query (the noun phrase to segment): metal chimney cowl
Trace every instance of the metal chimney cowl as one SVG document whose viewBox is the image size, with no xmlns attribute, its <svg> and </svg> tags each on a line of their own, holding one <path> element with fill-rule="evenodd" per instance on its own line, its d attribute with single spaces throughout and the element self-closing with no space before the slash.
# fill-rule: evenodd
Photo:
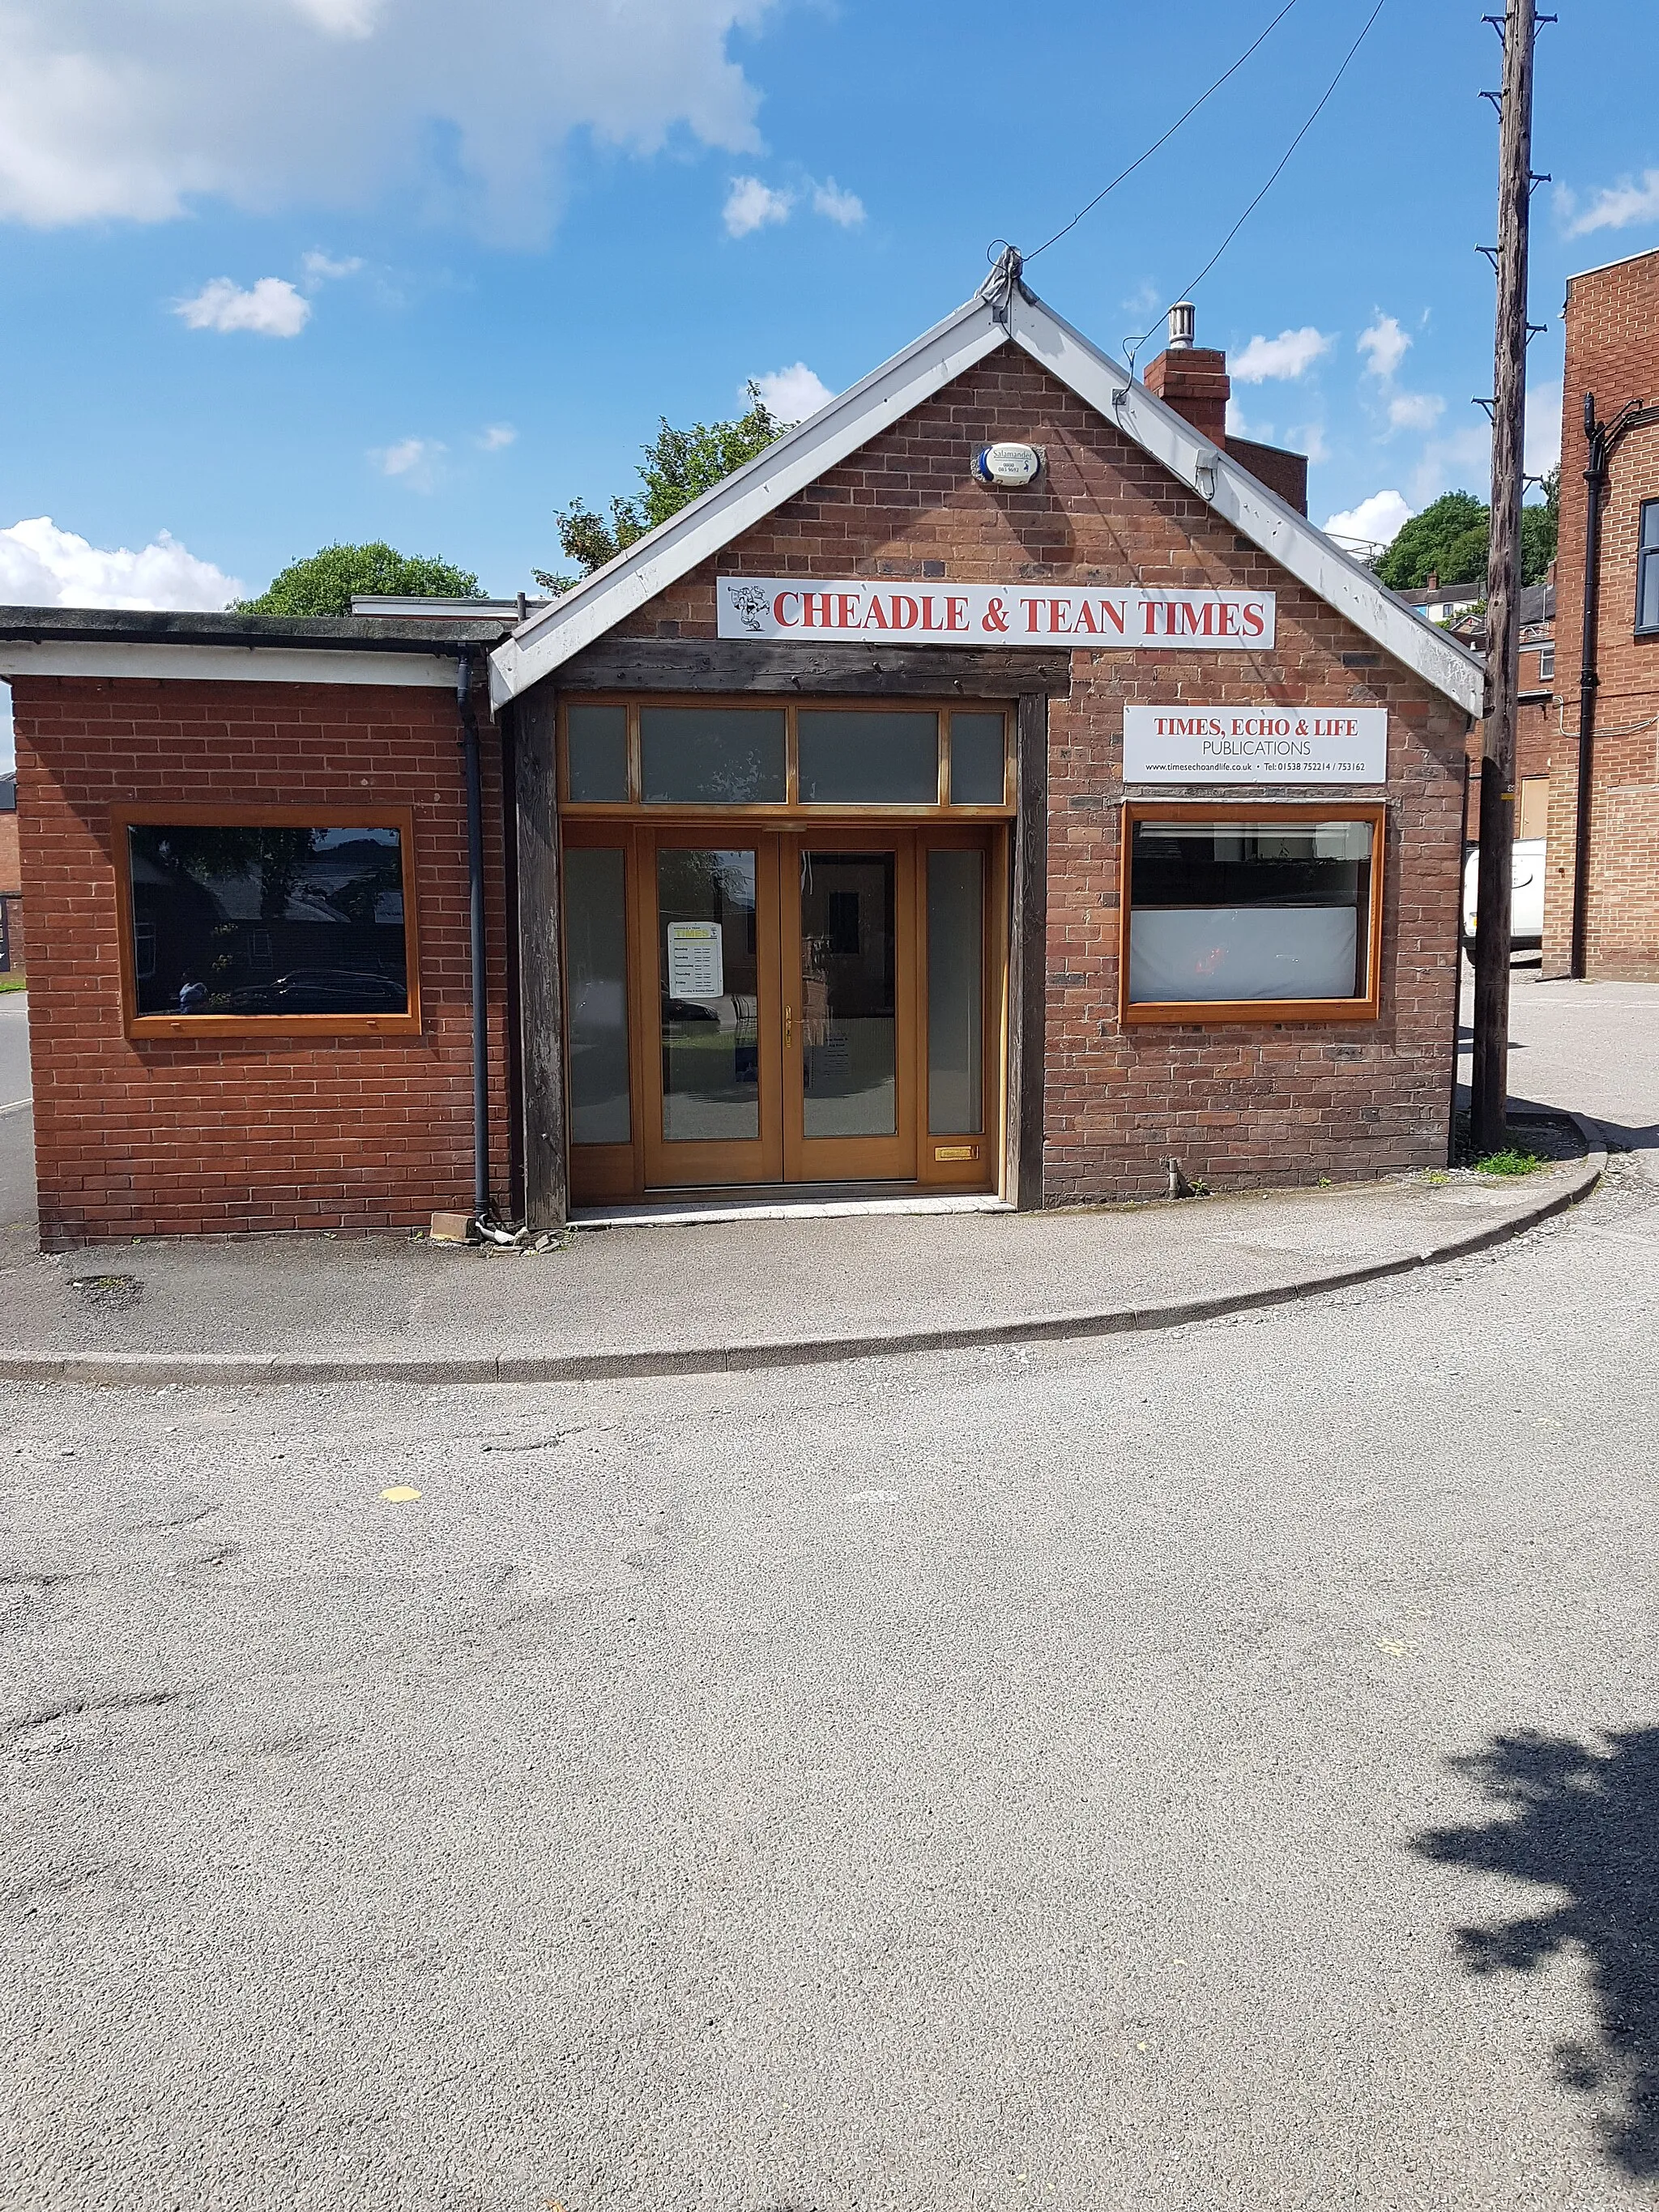
<svg viewBox="0 0 1659 2212">
<path fill-rule="evenodd" d="M 1173 351 L 1191 349 L 1194 343 L 1195 309 L 1193 301 L 1184 301 L 1174 305 L 1168 313 L 1168 349 Z"/>
</svg>

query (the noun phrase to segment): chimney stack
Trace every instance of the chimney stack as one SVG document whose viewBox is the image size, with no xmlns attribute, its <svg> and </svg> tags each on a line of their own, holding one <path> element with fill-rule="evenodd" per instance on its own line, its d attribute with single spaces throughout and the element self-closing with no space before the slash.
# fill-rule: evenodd
<svg viewBox="0 0 1659 2212">
<path fill-rule="evenodd" d="M 1225 451 L 1225 414 L 1231 387 L 1224 350 L 1198 348 L 1194 343 L 1195 312 L 1192 302 L 1182 302 L 1170 308 L 1167 349 L 1147 367 L 1144 380 L 1146 388 L 1191 422 L 1219 449 Z"/>
</svg>

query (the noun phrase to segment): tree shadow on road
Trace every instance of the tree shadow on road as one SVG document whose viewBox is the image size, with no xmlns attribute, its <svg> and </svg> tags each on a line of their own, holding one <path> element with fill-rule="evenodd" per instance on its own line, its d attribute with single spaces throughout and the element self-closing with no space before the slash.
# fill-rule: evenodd
<svg viewBox="0 0 1659 2212">
<path fill-rule="evenodd" d="M 1539 1912 L 1457 1931 L 1465 1967 L 1477 1975 L 1534 1972 L 1565 1950 L 1577 1951 L 1587 1965 L 1600 2015 L 1597 2038 L 1557 2047 L 1561 2081 L 1593 2100 L 1604 2148 L 1611 2162 L 1638 2179 L 1659 2177 L 1659 1728 L 1612 1734 L 1589 1744 L 1529 1732 L 1496 1738 L 1489 1748 L 1455 1764 L 1501 1812 L 1486 1823 L 1431 1830 L 1414 1840 L 1425 1857 L 1563 1890 L 1566 1901 Z"/>
</svg>

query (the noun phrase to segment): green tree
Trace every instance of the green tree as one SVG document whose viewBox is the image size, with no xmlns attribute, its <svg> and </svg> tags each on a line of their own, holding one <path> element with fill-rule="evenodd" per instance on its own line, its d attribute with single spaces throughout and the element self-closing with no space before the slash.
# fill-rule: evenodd
<svg viewBox="0 0 1659 2212">
<path fill-rule="evenodd" d="M 1443 495 L 1404 525 L 1376 566 L 1378 578 L 1391 589 L 1403 591 L 1425 587 L 1432 573 L 1443 586 L 1484 580 L 1489 517 L 1486 505 L 1468 491 L 1454 491 Z"/>
<path fill-rule="evenodd" d="M 258 598 L 234 603 L 232 611 L 295 617 L 349 615 L 355 593 L 483 599 L 477 575 L 434 557 L 404 556 L 382 541 L 359 545 L 333 544 L 284 568 Z"/>
<path fill-rule="evenodd" d="M 1447 493 L 1406 524 L 1375 567 L 1380 580 L 1395 591 L 1425 588 L 1431 574 L 1443 586 L 1486 582 L 1489 550 L 1490 515 L 1488 506 L 1469 492 Z M 1520 554 L 1522 583 L 1542 581 L 1556 553 L 1559 522 L 1559 468 L 1545 479 L 1546 502 L 1522 508 Z"/>
<path fill-rule="evenodd" d="M 764 450 L 786 428 L 772 415 L 753 381 L 747 386 L 749 406 L 739 418 L 678 429 L 661 416 L 658 436 L 642 448 L 645 458 L 638 471 L 644 491 L 629 499 L 612 498 L 608 520 L 578 499 L 556 516 L 562 549 L 587 574 L 604 566 L 635 541 Z M 569 589 L 574 578 L 537 569 L 532 573 L 538 585 L 555 592 Z"/>
</svg>

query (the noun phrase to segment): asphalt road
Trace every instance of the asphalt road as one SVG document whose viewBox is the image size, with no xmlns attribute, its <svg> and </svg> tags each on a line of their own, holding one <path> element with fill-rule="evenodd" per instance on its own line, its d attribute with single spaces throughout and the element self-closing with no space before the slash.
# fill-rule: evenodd
<svg viewBox="0 0 1659 2212">
<path fill-rule="evenodd" d="M 27 993 L 0 994 L 0 1231 L 19 1223 L 33 1223 L 36 1214 L 31 1111 L 16 1102 L 28 1100 L 31 1091 L 27 1038 Z"/>
<path fill-rule="evenodd" d="M 1659 1190 L 1626 1158 L 1588 1208 L 1464 1268 L 1153 1339 L 629 1386 L 236 1394 L 9 1389 L 0 1398 L 8 1632 L 0 1638 L 0 2144 L 6 2208 L 777 2212 L 1126 2207 L 1126 2212 L 1615 2212 L 1652 2204 L 1659 2172 L 1659 1671 L 1655 1637 Z"/>
</svg>

